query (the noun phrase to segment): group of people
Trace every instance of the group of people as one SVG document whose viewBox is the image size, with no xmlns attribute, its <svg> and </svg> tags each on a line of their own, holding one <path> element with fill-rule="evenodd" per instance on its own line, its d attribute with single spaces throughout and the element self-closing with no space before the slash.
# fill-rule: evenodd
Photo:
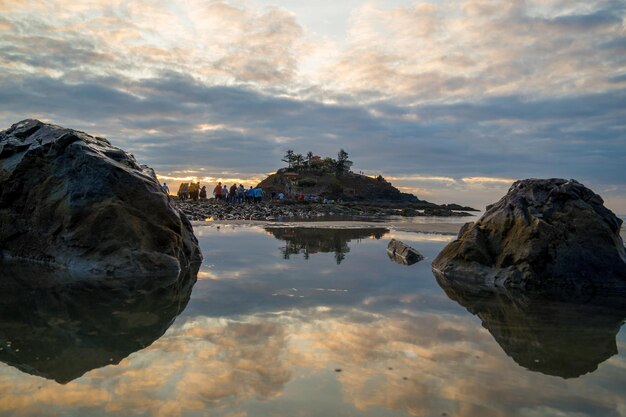
<svg viewBox="0 0 626 417">
<path fill-rule="evenodd" d="M 251 185 L 248 190 L 241 184 L 233 184 L 229 189 L 226 184 L 219 182 L 213 190 L 213 195 L 216 201 L 229 204 L 254 203 L 261 203 L 266 195 L 260 187 L 254 188 Z M 178 197 L 182 201 L 189 199 L 194 201 L 207 199 L 207 191 L 206 186 L 200 187 L 200 183 L 194 183 L 181 183 L 178 193 Z M 284 200 L 290 198 L 302 202 L 322 202 L 326 204 L 334 202 L 328 196 L 322 199 L 316 195 L 306 195 L 301 193 L 296 195 L 286 194 L 282 192 L 278 193 L 272 191 L 271 196 L 267 196 L 273 200 Z M 161 187 L 164 193 L 169 195 L 170 191 L 166 182 Z M 291 191 L 290 185 L 288 190 Z"/>
<path fill-rule="evenodd" d="M 247 189 L 241 184 L 233 184 L 229 189 L 226 184 L 222 185 L 220 181 L 214 189 L 213 194 L 217 201 L 222 201 L 228 204 L 240 204 L 245 202 L 250 203 L 260 203 L 263 199 L 263 192 L 262 188 L 253 188 L 251 185 L 249 189 Z"/>
<path fill-rule="evenodd" d="M 189 199 L 196 201 L 199 199 L 206 199 L 207 195 L 206 186 L 200 187 L 200 182 L 196 183 L 192 182 L 190 183 L 182 183 L 180 186 L 177 194 L 180 200 L 183 201 Z M 166 183 L 163 183 L 162 188 L 165 193 L 169 195 L 169 188 Z"/>
<path fill-rule="evenodd" d="M 241 184 L 233 184 L 229 189 L 226 185 L 219 182 L 212 192 L 215 200 L 227 203 L 258 203 L 263 201 L 264 194 L 262 188 L 253 188 L 251 185 L 248 190 Z M 177 193 L 180 200 L 183 201 L 189 199 L 194 201 L 207 199 L 207 191 L 206 186 L 200 186 L 200 183 L 182 183 Z M 169 195 L 170 191 L 166 182 L 161 187 L 165 193 Z"/>
</svg>

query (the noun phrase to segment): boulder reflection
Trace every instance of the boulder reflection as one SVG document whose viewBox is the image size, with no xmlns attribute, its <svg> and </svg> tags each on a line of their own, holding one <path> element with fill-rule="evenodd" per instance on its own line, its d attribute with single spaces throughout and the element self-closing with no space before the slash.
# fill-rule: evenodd
<svg viewBox="0 0 626 417">
<path fill-rule="evenodd" d="M 354 240 L 370 238 L 380 239 L 390 231 L 385 228 L 365 228 L 333 229 L 311 228 L 310 227 L 298 228 L 288 227 L 290 228 L 266 228 L 265 230 L 278 239 L 286 241 L 286 246 L 280 248 L 283 255 L 284 259 L 289 259 L 291 255 L 303 254 L 305 259 L 309 259 L 311 254 L 320 253 L 334 253 L 336 262 L 339 265 L 345 258 L 345 254 L 350 251 L 348 243 Z"/>
<path fill-rule="evenodd" d="M 116 364 L 132 353 L 148 346 L 161 337 L 186 306 L 196 279 L 197 267 L 183 272 L 178 276 L 148 277 L 143 282 L 133 279 L 131 284 L 118 285 L 125 280 L 94 281 L 82 280 L 63 271 L 57 271 L 35 266 L 2 265 L 0 288 L 0 360 L 24 372 L 43 377 L 65 384 L 91 370 L 111 364 Z"/>
<path fill-rule="evenodd" d="M 564 378 L 574 378 L 596 370 L 598 365 L 617 353 L 616 337 L 626 316 L 623 294 L 604 294 L 597 293 L 582 300 L 571 294 L 566 297 L 546 293 L 518 292 L 482 286 L 475 283 L 451 279 L 434 271 L 438 282 L 449 298 L 457 302 L 482 320 L 483 327 L 487 329 L 502 348 L 516 363 L 530 370 Z"/>
</svg>

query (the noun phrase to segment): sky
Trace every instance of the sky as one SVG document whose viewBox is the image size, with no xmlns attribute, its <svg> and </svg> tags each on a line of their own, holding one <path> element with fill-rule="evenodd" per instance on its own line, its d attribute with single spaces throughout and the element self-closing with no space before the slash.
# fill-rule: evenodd
<svg viewBox="0 0 626 417">
<path fill-rule="evenodd" d="M 160 178 L 174 186 L 182 180 L 241 182 L 252 185 L 284 164 L 280 161 L 287 149 L 333 157 L 343 147 L 354 163 L 353 170 L 383 176 L 402 190 L 436 203 L 455 202 L 480 208 L 499 199 L 516 178 L 575 178 L 601 195 L 612 210 L 626 214 L 626 0 L 579 1 L 575 0 L 307 1 L 285 0 L 104 1 L 100 0 L 38 1 L 0 0 L 0 130 L 29 117 L 103 136 L 155 169 Z"/>
</svg>

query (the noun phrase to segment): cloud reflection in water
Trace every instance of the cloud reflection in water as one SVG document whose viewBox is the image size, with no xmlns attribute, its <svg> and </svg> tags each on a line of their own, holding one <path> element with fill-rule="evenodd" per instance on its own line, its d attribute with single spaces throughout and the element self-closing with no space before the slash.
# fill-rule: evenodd
<svg viewBox="0 0 626 417">
<path fill-rule="evenodd" d="M 626 416 L 624 357 L 617 354 L 601 364 L 595 372 L 568 381 L 524 369 L 510 359 L 480 322 L 444 294 L 431 274 L 429 262 L 419 263 L 409 268 L 389 262 L 385 251 L 388 236 L 349 242 L 350 253 L 338 266 L 333 253 L 320 252 L 306 260 L 301 255 L 285 260 L 274 239 L 254 229 L 210 233 L 208 228 L 200 239 L 207 264 L 201 268 L 213 278 L 198 281 L 187 308 L 161 339 L 122 360 L 119 365 L 96 369 L 64 386 L 0 366 L 0 415 L 43 416 L 73 413 L 96 415 L 197 416 L 333 415 L 400 416 L 462 416 L 466 417 L 559 415 Z M 409 241 L 431 260 L 443 245 L 442 241 L 415 241 L 415 235 L 397 232 L 395 237 Z M 271 296 L 280 291 L 301 297 Z M 624 346 L 624 335 L 618 334 L 618 346 Z"/>
</svg>

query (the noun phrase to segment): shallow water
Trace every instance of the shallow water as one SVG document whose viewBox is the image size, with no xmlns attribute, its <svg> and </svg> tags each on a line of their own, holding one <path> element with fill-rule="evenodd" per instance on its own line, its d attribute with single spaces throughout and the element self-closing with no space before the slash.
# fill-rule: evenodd
<svg viewBox="0 0 626 417">
<path fill-rule="evenodd" d="M 74 314 L 49 315 L 55 296 L 30 297 L 32 315 L 15 313 L 18 308 L 5 301 L 0 319 L 0 360 L 7 362 L 8 349 L 13 366 L 0 363 L 0 416 L 356 416 L 626 416 L 626 356 L 626 336 L 621 328 L 625 314 L 612 306 L 578 308 L 567 303 L 500 297 L 440 285 L 431 272 L 430 263 L 451 236 L 397 232 L 374 225 L 370 228 L 342 230 L 272 228 L 198 225 L 196 229 L 205 258 L 187 306 L 170 327 L 171 316 L 185 306 L 187 293 L 173 293 L 112 303 L 85 300 Z M 36 344 L 31 334 L 47 343 L 36 348 L 51 352 L 69 342 L 79 345 L 65 361 L 86 363 L 84 375 L 54 380 L 54 373 L 41 377 L 43 365 L 21 352 L 37 353 L 20 343 Z M 410 267 L 392 262 L 386 254 L 386 243 L 395 237 L 420 250 L 427 259 Z M 105 314 L 108 307 L 111 316 L 137 325 L 117 325 Z M 88 362 L 92 351 L 99 352 L 98 361 Z M 102 358 L 110 353 L 111 364 L 103 367 Z M 114 342 L 133 339 L 141 345 Z"/>
<path fill-rule="evenodd" d="M 391 222 L 399 224 L 422 224 L 443 223 L 462 224 L 475 221 L 481 217 L 483 212 L 469 212 L 470 216 L 451 216 L 447 217 L 433 216 L 420 216 L 410 217 L 393 215 L 389 216 L 379 215 L 381 216 L 361 216 L 339 215 L 326 215 L 314 217 L 307 219 L 297 218 L 298 222 L 306 223 L 325 222 L 329 221 L 340 222 L 350 221 L 357 222 L 369 222 L 376 223 Z M 276 221 L 283 222 L 288 222 L 293 221 L 293 218 L 287 217 L 278 217 Z"/>
</svg>

